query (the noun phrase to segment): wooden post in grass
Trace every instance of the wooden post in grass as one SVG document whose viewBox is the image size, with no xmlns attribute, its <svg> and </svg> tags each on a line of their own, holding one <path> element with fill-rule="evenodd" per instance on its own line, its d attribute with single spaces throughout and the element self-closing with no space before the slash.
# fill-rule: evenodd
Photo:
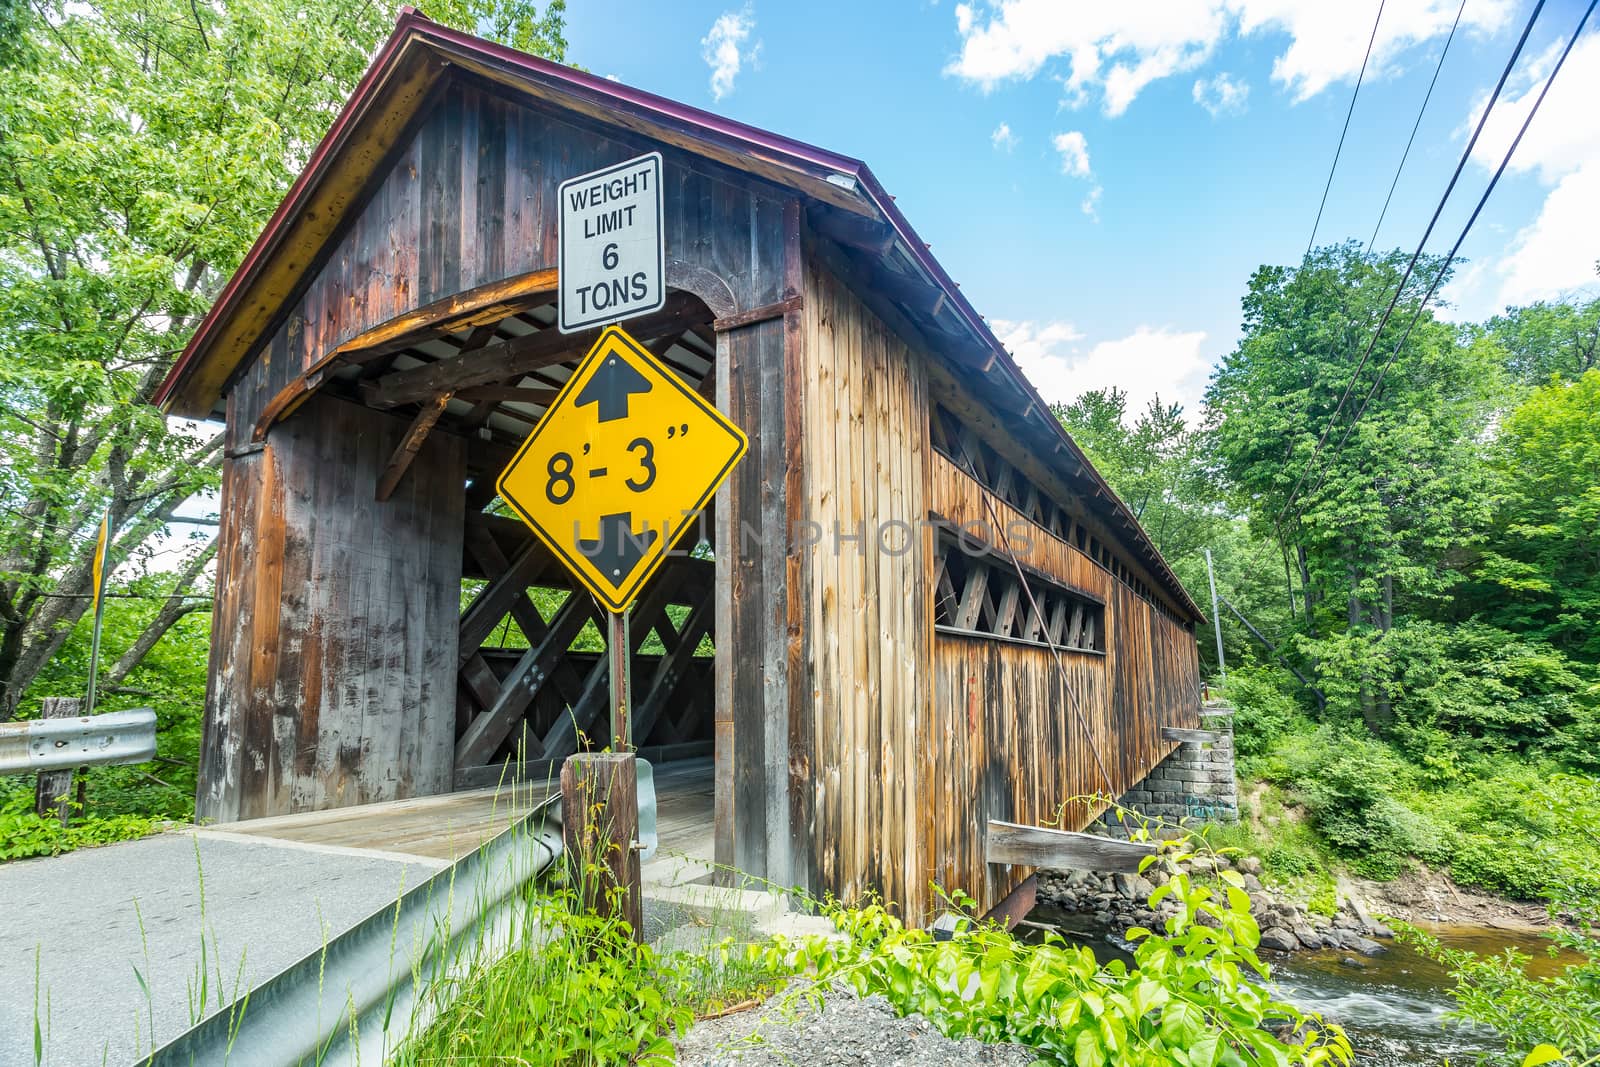
<svg viewBox="0 0 1600 1067">
<path fill-rule="evenodd" d="M 64 825 L 68 822 L 72 784 L 74 771 L 68 770 L 41 772 L 37 775 L 36 790 L 36 813 L 43 817 L 54 816 Z M 78 698 L 47 697 L 42 700 L 41 718 L 48 719 L 76 717 L 80 712 L 82 701 Z"/>
<path fill-rule="evenodd" d="M 564 849 L 582 908 L 627 921 L 636 939 L 643 939 L 640 859 L 634 844 L 637 837 L 638 819 L 635 757 L 630 753 L 581 753 L 566 758 L 561 773 Z"/>
</svg>

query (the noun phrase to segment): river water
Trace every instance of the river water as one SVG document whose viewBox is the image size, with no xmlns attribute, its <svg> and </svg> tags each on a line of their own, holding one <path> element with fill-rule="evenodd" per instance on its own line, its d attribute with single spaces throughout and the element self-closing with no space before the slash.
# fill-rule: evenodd
<svg viewBox="0 0 1600 1067">
<path fill-rule="evenodd" d="M 1366 1067 L 1439 1067 L 1472 1063 L 1477 1053 L 1500 1048 L 1492 1033 L 1447 1018 L 1455 1005 L 1448 994 L 1451 982 L 1444 968 L 1404 946 L 1387 941 L 1388 951 L 1372 959 L 1337 950 L 1264 955 L 1281 998 L 1343 1027 L 1356 1051 L 1356 1064 Z M 1534 933 L 1465 926 L 1423 924 L 1419 927 L 1451 947 L 1495 954 L 1510 946 L 1534 958 L 1528 969 L 1534 973 L 1552 973 L 1568 961 L 1548 959 L 1548 941 Z M 1067 939 L 1091 946 L 1102 961 L 1112 958 L 1130 959 L 1126 943 L 1085 916 L 1040 906 L 1029 918 L 1060 927 Z"/>
</svg>

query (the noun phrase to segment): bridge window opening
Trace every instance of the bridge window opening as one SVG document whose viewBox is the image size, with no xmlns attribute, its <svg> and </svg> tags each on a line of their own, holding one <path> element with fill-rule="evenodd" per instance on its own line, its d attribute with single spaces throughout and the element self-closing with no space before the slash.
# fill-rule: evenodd
<svg viewBox="0 0 1600 1067">
<path fill-rule="evenodd" d="M 935 632 L 964 637 L 990 638 L 1080 652 L 1105 653 L 1105 606 L 1096 596 L 1070 588 L 1023 566 L 1028 585 L 1025 589 L 1012 560 L 957 532 L 945 531 L 940 538 L 936 567 Z"/>
<path fill-rule="evenodd" d="M 930 420 L 930 431 L 934 449 L 1041 528 L 1078 550 L 1117 579 L 1167 617 L 1181 624 L 1182 620 L 1157 598 L 1149 585 L 1141 579 L 1127 560 L 1113 552 L 1110 546 L 1090 534 L 1085 525 L 1031 481 L 974 430 L 942 404 L 935 403 Z"/>
</svg>

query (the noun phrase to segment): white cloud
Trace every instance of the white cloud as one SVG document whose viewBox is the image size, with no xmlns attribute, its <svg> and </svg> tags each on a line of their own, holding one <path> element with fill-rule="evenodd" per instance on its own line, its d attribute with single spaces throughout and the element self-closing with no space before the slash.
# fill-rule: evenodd
<svg viewBox="0 0 1600 1067">
<path fill-rule="evenodd" d="M 1600 32 L 1590 32 L 1574 46 L 1508 166 L 1508 172 L 1527 172 L 1537 170 L 1542 181 L 1553 182 L 1588 162 L 1600 158 L 1600 124 L 1595 117 L 1595 101 L 1600 100 Z M 1562 41 L 1529 65 L 1522 79 L 1521 94 L 1508 89 L 1498 101 L 1473 152 L 1473 160 L 1491 171 L 1497 167 L 1529 112 L 1566 41 Z M 1465 140 L 1479 120 L 1488 97 L 1485 93 L 1475 104 L 1459 135 Z"/>
<path fill-rule="evenodd" d="M 1031 79 L 1059 59 L 1068 69 L 1059 75 L 1068 104 L 1079 107 L 1098 87 L 1106 114 L 1120 115 L 1148 84 L 1198 67 L 1229 35 L 1269 35 L 1289 39 L 1274 61 L 1273 78 L 1302 101 L 1336 82 L 1355 79 L 1376 14 L 1376 3 L 1338 3 L 1327 0 L 1122 0 L 1118 3 L 1068 4 L 1055 0 L 990 0 L 982 15 L 972 3 L 958 5 L 956 23 L 962 49 L 945 70 L 988 91 L 1007 81 Z M 1457 10 L 1456 0 L 1388 0 L 1374 45 L 1369 77 L 1392 72 L 1405 51 L 1447 33 Z M 1512 0 L 1480 0 L 1468 5 L 1461 22 L 1469 29 L 1488 32 L 1499 28 L 1514 5 Z"/>
<path fill-rule="evenodd" d="M 711 69 L 710 87 L 714 99 L 719 101 L 733 91 L 735 79 L 746 63 L 754 65 L 758 58 L 761 43 L 747 44 L 756 26 L 752 10 L 747 6 L 742 10 L 725 12 L 716 19 L 706 37 L 701 39 L 703 59 Z"/>
<path fill-rule="evenodd" d="M 1213 78 L 1196 80 L 1192 91 L 1194 101 L 1216 118 L 1224 114 L 1235 114 L 1244 112 L 1250 85 L 1222 71 Z"/>
<path fill-rule="evenodd" d="M 1499 306 L 1523 304 L 1557 297 L 1567 290 L 1597 283 L 1596 262 L 1600 257 L 1600 155 L 1563 177 L 1547 197 L 1536 219 L 1518 233 L 1505 257 L 1495 267 L 1502 277 L 1498 301 Z"/>
<path fill-rule="evenodd" d="M 1508 172 L 1529 174 L 1552 186 L 1537 216 L 1516 234 L 1501 257 L 1466 273 L 1450 287 L 1449 298 L 1460 303 L 1464 312 L 1494 313 L 1507 306 L 1560 297 L 1574 288 L 1596 284 L 1595 262 L 1600 256 L 1600 142 L 1600 124 L 1594 120 L 1594 101 L 1600 98 L 1600 33 L 1590 32 L 1576 43 L 1508 165 Z M 1527 65 L 1496 104 L 1473 151 L 1473 160 L 1489 173 L 1497 168 L 1532 108 L 1566 41 L 1562 40 Z M 1488 94 L 1479 98 L 1458 133 L 1464 141 L 1480 119 Z"/>
<path fill-rule="evenodd" d="M 1092 174 L 1085 135 L 1079 131 L 1071 131 L 1054 135 L 1053 144 L 1061 159 L 1061 168 L 1063 173 L 1076 178 L 1090 178 Z"/>
<path fill-rule="evenodd" d="M 1333 3 L 1302 0 L 1224 0 L 1237 16 L 1238 34 L 1277 33 L 1290 37 L 1288 48 L 1274 60 L 1273 79 L 1290 90 L 1298 102 L 1310 98 L 1336 82 L 1351 81 L 1358 75 L 1378 10 L 1377 2 Z M 1388 0 L 1379 21 L 1366 76 L 1373 80 L 1398 71 L 1401 56 L 1412 48 L 1448 34 L 1459 7 L 1457 0 Z M 1517 5 L 1511 0 L 1481 0 L 1467 4 L 1460 17 L 1464 30 L 1491 33 L 1501 28 Z"/>
<path fill-rule="evenodd" d="M 1098 210 L 1098 205 L 1104 189 L 1100 185 L 1095 185 L 1084 198 L 1080 205 L 1081 211 L 1095 221 L 1099 221 Z"/>
<path fill-rule="evenodd" d="M 1088 390 L 1116 387 L 1127 392 L 1129 414 L 1141 413 L 1154 397 L 1182 404 L 1186 413 L 1195 414 L 1199 408 L 1211 366 L 1202 352 L 1206 333 L 1142 326 L 1126 337 L 1097 343 L 1085 351 L 1078 343 L 1083 335 L 1067 322 L 995 321 L 990 324 L 1047 402 L 1069 402 Z"/>
<path fill-rule="evenodd" d="M 1013 132 L 1007 122 L 1003 122 L 992 132 L 991 139 L 992 144 L 997 150 L 1012 151 L 1018 143 L 1019 139 Z"/>
</svg>

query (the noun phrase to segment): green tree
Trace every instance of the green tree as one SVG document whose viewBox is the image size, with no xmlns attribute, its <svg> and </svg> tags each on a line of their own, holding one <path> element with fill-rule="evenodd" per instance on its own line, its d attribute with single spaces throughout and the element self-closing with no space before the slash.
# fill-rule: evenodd
<svg viewBox="0 0 1600 1067">
<path fill-rule="evenodd" d="M 118 530 L 112 561 L 148 552 L 183 501 L 215 484 L 222 442 L 215 426 L 167 422 L 149 401 L 221 284 L 233 272 L 392 26 L 399 5 L 341 0 L 244 0 L 198 5 L 177 0 L 36 0 L 31 8 L 0 0 L 0 27 L 20 26 L 19 40 L 6 39 L 0 90 L 0 442 L 0 720 L 14 714 L 18 699 L 63 642 L 86 607 L 93 529 L 108 510 Z M 564 53 L 562 0 L 538 8 L 521 0 L 448 0 L 428 6 L 432 17 L 559 60 Z M 204 575 L 198 546 L 168 592 L 182 594 Z M 150 626 L 173 625 L 182 613 L 158 613 Z"/>
<path fill-rule="evenodd" d="M 1054 413 L 1139 520 L 1180 580 L 1200 600 L 1207 603 L 1208 580 L 1204 552 L 1212 549 L 1220 594 L 1275 639 L 1287 633 L 1292 620 L 1282 596 L 1282 562 L 1275 546 L 1254 535 L 1245 522 L 1230 512 L 1214 468 L 1211 443 L 1203 429 L 1190 427 L 1179 404 L 1164 404 L 1157 396 L 1130 423 L 1126 392 L 1115 389 L 1086 391 L 1069 404 L 1056 405 Z M 1269 661 L 1273 657 L 1223 608 L 1224 653 L 1229 665 Z M 1203 670 L 1215 673 L 1214 619 L 1201 627 L 1197 635 Z"/>
<path fill-rule="evenodd" d="M 1555 379 L 1535 390 L 1504 420 L 1496 463 L 1504 489 L 1478 575 L 1488 588 L 1479 590 L 1478 604 L 1485 618 L 1498 626 L 1550 642 L 1559 650 L 1593 664 L 1600 661 L 1600 508 L 1600 368 L 1591 368 L 1573 380 Z"/>
<path fill-rule="evenodd" d="M 1314 251 L 1299 267 L 1262 267 L 1252 278 L 1244 303 L 1244 336 L 1213 377 L 1207 397 L 1219 467 L 1259 536 L 1277 539 L 1296 566 L 1305 630 L 1321 643 L 1304 646 L 1326 671 L 1356 680 L 1362 711 L 1375 727 L 1388 719 L 1392 665 L 1383 657 L 1381 637 L 1393 628 L 1397 612 L 1436 609 L 1460 579 L 1459 552 L 1482 537 L 1494 494 L 1480 445 L 1503 390 L 1500 348 L 1486 337 L 1464 339 L 1425 309 L 1419 311 L 1422 283 L 1410 282 L 1358 375 L 1356 367 L 1401 279 L 1403 255 L 1369 256 L 1348 244 Z M 1320 451 L 1317 446 L 1347 388 L 1351 394 Z M 1424 260 L 1415 277 L 1430 280 L 1442 264 Z"/>
<path fill-rule="evenodd" d="M 1551 303 L 1541 302 L 1521 308 L 1513 308 L 1490 320 L 1482 329 L 1506 349 L 1508 370 L 1517 381 L 1532 386 L 1543 385 L 1554 375 L 1572 381 L 1590 370 L 1600 368 L 1600 298 Z"/>
<path fill-rule="evenodd" d="M 1187 557 L 1202 549 L 1212 526 L 1220 519 L 1216 509 L 1219 493 L 1203 458 L 1201 435 L 1188 427 L 1180 404 L 1163 404 L 1158 396 L 1128 424 L 1127 393 L 1114 388 L 1084 393 L 1070 404 L 1056 405 L 1054 413 L 1137 518 L 1168 561 Z"/>
</svg>

